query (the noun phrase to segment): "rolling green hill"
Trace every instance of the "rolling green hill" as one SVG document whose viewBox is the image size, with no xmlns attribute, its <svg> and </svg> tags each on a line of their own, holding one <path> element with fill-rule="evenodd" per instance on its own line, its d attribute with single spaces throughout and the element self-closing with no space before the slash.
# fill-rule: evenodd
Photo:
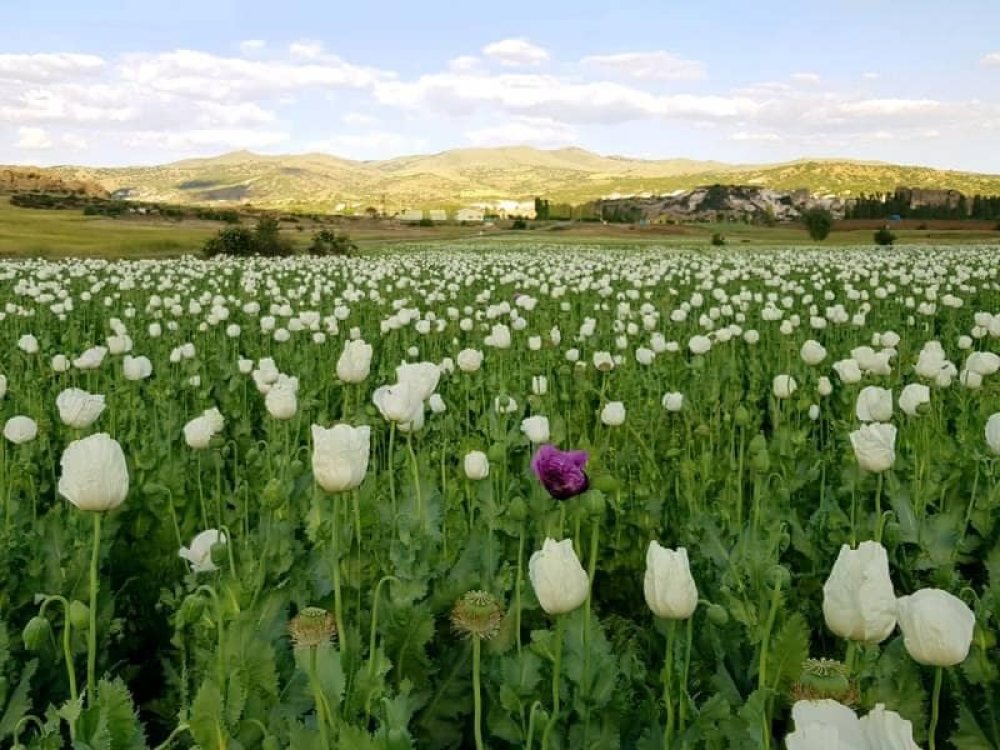
<svg viewBox="0 0 1000 750">
<path fill-rule="evenodd" d="M 969 194 L 980 193 L 1000 194 L 1000 176 L 848 160 L 806 160 L 774 165 L 737 165 L 681 159 L 647 160 L 598 155 L 578 148 L 543 150 L 526 147 L 459 149 L 428 155 L 406 156 L 383 161 L 353 161 L 323 154 L 268 156 L 239 151 L 212 158 L 190 159 L 163 165 L 119 168 L 57 167 L 46 170 L 61 178 L 98 183 L 110 191 L 128 189 L 133 199 L 179 203 L 251 203 L 255 206 L 328 212 L 342 203 L 359 211 L 370 205 L 393 212 L 405 208 L 447 208 L 500 199 L 524 200 L 540 195 L 554 202 L 580 203 L 614 193 L 664 193 L 712 183 L 751 184 L 786 190 L 805 188 L 814 193 L 848 196 L 859 192 L 890 191 L 900 186 L 956 189 Z"/>
</svg>

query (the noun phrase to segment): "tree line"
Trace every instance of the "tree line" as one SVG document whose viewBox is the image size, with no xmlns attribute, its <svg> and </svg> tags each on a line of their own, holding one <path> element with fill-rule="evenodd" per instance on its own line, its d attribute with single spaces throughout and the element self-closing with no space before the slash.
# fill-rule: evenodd
<svg viewBox="0 0 1000 750">
<path fill-rule="evenodd" d="M 971 201 L 964 195 L 960 194 L 954 202 L 938 205 L 912 206 L 909 195 L 901 191 L 880 193 L 860 194 L 858 198 L 848 204 L 845 215 L 846 219 L 883 219 L 895 216 L 902 218 L 927 219 L 962 219 L 995 220 L 1000 219 L 1000 195 L 974 195 Z"/>
</svg>

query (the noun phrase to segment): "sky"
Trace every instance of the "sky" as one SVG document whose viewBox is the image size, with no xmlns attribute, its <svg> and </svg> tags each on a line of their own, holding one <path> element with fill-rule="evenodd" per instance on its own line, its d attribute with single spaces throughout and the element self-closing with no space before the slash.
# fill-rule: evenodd
<svg viewBox="0 0 1000 750">
<path fill-rule="evenodd" d="M 643 0 L 506 0 L 498 2 L 291 0 L 173 0 L 162 4 L 103 0 L 21 0 L 0 26 L 0 164 L 150 165 L 242 149 L 268 154 L 318 152 L 365 160 L 467 147 L 529 145 L 547 148 L 578 146 L 600 153 L 646 158 L 686 158 L 748 164 L 812 157 L 842 157 L 1000 173 L 1000 3 L 996 0 L 827 0 L 821 3 Z"/>
</svg>

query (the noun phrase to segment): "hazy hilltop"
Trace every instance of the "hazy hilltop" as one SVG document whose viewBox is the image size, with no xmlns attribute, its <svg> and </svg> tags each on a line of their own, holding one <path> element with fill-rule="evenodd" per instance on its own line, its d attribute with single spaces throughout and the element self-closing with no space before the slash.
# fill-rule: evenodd
<svg viewBox="0 0 1000 750">
<path fill-rule="evenodd" d="M 360 210 L 369 205 L 392 212 L 407 208 L 451 207 L 501 200 L 526 200 L 539 195 L 553 202 L 580 203 L 612 194 L 663 193 L 714 183 L 756 185 L 783 190 L 805 188 L 814 193 L 847 197 L 860 192 L 891 191 L 900 186 L 955 189 L 967 193 L 1000 194 L 1000 176 L 848 160 L 805 160 L 775 165 L 737 165 L 685 159 L 649 160 L 596 154 L 579 148 L 545 150 L 528 147 L 453 149 L 436 154 L 407 156 L 381 161 L 355 161 L 324 154 L 261 155 L 242 150 L 210 158 L 191 159 L 155 166 L 100 168 L 69 166 L 40 170 L 59 178 L 97 184 L 110 191 L 128 190 L 131 199 L 177 203 L 249 203 L 262 207 L 330 211 L 342 205 Z"/>
</svg>

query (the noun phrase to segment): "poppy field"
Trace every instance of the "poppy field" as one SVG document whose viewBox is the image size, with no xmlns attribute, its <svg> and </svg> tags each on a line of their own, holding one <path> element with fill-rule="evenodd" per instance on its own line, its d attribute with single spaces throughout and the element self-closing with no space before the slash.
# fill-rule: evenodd
<svg viewBox="0 0 1000 750">
<path fill-rule="evenodd" d="M 430 250 L 425 245 L 359 258 L 135 261 L 0 261 L 0 424 L 0 746 L 21 748 L 273 750 L 453 748 L 793 750 L 984 749 L 1000 747 L 1000 254 L 988 246 L 731 250 L 466 244 Z"/>
</svg>

